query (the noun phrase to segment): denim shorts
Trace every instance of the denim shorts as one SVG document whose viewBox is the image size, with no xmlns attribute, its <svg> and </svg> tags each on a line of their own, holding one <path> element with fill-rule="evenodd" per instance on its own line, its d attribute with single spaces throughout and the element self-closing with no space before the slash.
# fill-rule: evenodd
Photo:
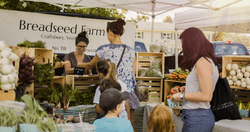
<svg viewBox="0 0 250 132">
<path fill-rule="evenodd" d="M 215 118 L 213 113 L 211 109 L 183 109 L 182 112 L 183 110 L 182 120 L 184 124 L 182 130 L 182 132 L 212 132 L 215 122 Z"/>
</svg>

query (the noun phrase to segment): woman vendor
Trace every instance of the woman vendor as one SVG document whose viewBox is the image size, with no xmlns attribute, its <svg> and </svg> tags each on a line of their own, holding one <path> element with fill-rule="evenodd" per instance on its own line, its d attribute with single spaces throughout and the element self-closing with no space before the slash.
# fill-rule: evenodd
<svg viewBox="0 0 250 132">
<path fill-rule="evenodd" d="M 62 76 L 69 75 L 73 75 L 78 62 L 84 62 L 86 63 L 91 61 L 91 58 L 85 54 L 84 53 L 88 44 L 89 44 L 89 40 L 86 35 L 88 34 L 86 33 L 88 32 L 84 31 L 80 33 L 79 33 L 75 41 L 76 51 L 69 53 L 63 58 L 64 62 L 67 62 L 64 65 L 65 71 L 62 75 Z M 89 74 L 90 75 L 92 74 L 91 69 L 87 69 L 89 70 L 84 70 L 83 74 L 85 75 Z"/>
</svg>

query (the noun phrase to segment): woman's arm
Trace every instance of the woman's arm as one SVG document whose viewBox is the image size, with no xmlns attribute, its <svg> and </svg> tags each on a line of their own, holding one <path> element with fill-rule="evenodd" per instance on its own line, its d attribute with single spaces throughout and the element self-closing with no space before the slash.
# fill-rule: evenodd
<svg viewBox="0 0 250 132">
<path fill-rule="evenodd" d="M 130 120 L 130 112 L 129 101 L 127 99 L 125 102 L 125 109 L 128 115 L 128 120 Z"/>
<path fill-rule="evenodd" d="M 185 99 L 190 101 L 197 102 L 210 102 L 212 98 L 213 94 L 213 78 L 212 80 L 213 69 L 212 65 L 209 61 L 204 58 L 202 58 L 198 60 L 196 64 L 196 68 L 195 70 L 198 77 L 200 88 L 201 91 L 193 93 L 185 93 Z M 173 95 L 174 100 L 179 101 L 181 100 L 179 96 L 181 94 L 179 93 Z"/>
<path fill-rule="evenodd" d="M 97 62 L 101 59 L 97 56 L 97 53 L 92 60 L 91 61 L 91 62 L 86 63 L 82 62 L 78 62 L 77 65 L 79 67 L 81 67 L 87 69 L 92 69 L 96 66 Z"/>
<path fill-rule="evenodd" d="M 74 68 L 71 68 L 71 62 L 68 60 L 64 60 L 64 62 L 68 62 L 64 64 L 64 67 L 66 74 L 73 74 L 74 72 Z"/>
<path fill-rule="evenodd" d="M 99 105 L 100 104 L 96 104 L 95 112 L 98 114 L 100 114 L 101 110 L 101 109 Z"/>
</svg>

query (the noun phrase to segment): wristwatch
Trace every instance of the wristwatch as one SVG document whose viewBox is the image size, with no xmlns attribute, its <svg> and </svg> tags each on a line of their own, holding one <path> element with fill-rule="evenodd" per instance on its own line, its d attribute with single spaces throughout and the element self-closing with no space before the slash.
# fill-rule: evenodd
<svg viewBox="0 0 250 132">
<path fill-rule="evenodd" d="M 182 92 L 179 96 L 182 100 L 184 96 Z"/>
</svg>

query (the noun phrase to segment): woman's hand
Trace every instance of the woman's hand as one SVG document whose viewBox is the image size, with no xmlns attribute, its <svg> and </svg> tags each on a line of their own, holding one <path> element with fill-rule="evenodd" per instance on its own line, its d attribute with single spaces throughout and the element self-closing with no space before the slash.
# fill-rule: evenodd
<svg viewBox="0 0 250 132">
<path fill-rule="evenodd" d="M 174 102 L 175 102 L 176 105 L 178 101 L 179 102 L 183 100 L 180 98 L 180 94 L 182 93 L 177 93 L 175 94 L 171 97 L 171 101 Z"/>
<path fill-rule="evenodd" d="M 77 65 L 77 67 L 84 68 L 85 68 L 85 63 L 83 62 L 78 62 Z"/>
</svg>

